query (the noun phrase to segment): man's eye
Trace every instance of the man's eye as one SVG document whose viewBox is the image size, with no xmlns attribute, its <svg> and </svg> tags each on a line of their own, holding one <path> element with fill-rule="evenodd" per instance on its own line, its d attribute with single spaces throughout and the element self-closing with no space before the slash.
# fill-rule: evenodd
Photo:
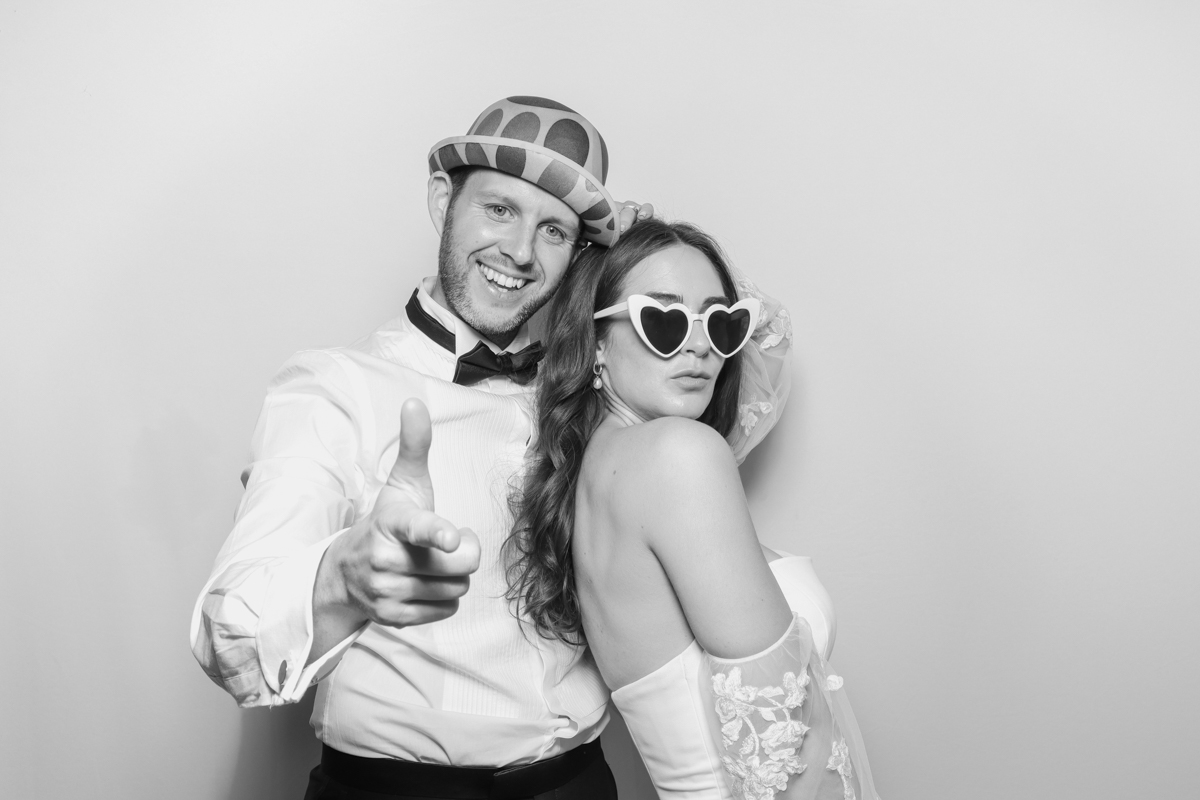
<svg viewBox="0 0 1200 800">
<path fill-rule="evenodd" d="M 507 216 L 512 212 L 506 207 L 498 205 L 489 206 L 489 211 L 494 215 L 498 217 L 503 217 Z"/>
<path fill-rule="evenodd" d="M 562 231 L 553 225 L 548 225 L 545 229 L 548 236 L 557 240 L 563 239 L 564 235 Z"/>
</svg>

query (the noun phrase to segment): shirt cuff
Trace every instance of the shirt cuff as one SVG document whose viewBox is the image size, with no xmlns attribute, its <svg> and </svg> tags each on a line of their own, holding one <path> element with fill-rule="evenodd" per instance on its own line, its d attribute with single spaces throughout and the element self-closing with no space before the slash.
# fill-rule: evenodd
<svg viewBox="0 0 1200 800">
<path fill-rule="evenodd" d="M 334 540 L 348 528 L 306 548 L 279 565 L 272 578 L 264 603 L 257 634 L 258 653 L 264 681 L 275 696 L 272 706 L 298 702 L 310 686 L 331 671 L 341 656 L 359 636 L 361 628 L 336 645 L 320 658 L 305 667 L 313 642 L 312 602 L 318 569 L 325 553 Z"/>
</svg>

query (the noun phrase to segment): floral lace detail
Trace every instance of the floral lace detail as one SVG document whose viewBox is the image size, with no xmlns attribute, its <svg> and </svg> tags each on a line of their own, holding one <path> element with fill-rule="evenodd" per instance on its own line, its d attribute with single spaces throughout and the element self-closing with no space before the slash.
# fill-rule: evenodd
<svg viewBox="0 0 1200 800">
<path fill-rule="evenodd" d="M 800 762 L 797 752 L 809 727 L 792 717 L 792 710 L 800 708 L 805 701 L 810 680 L 806 671 L 798 679 L 794 672 L 785 672 L 782 687 L 768 686 L 761 688 L 741 684 L 741 668 L 733 667 L 728 674 L 715 673 L 712 678 L 716 712 L 722 725 L 721 732 L 723 746 L 731 753 L 736 747 L 738 758 L 722 755 L 722 762 L 733 783 L 734 796 L 747 800 L 773 800 L 776 792 L 786 789 L 789 776 L 802 773 L 808 766 Z M 755 725 L 757 719 L 770 724 L 760 731 Z"/>
<path fill-rule="evenodd" d="M 742 404 L 739 407 L 739 423 L 743 429 L 743 433 L 748 436 L 759 420 L 761 415 L 765 416 L 774 410 L 774 406 L 768 402 L 759 401 Z"/>
<path fill-rule="evenodd" d="M 763 303 L 764 311 L 763 318 L 759 320 L 754 335 L 754 339 L 763 350 L 776 346 L 785 338 L 790 343 L 793 339 L 792 329 L 789 312 L 783 306 L 773 303 L 777 308 L 773 313 L 769 310 L 768 301 L 765 295 L 758 289 L 756 285 L 744 277 L 739 276 L 737 280 L 740 296 L 745 297 L 755 297 Z"/>
<path fill-rule="evenodd" d="M 832 754 L 827 764 L 826 769 L 837 772 L 840 776 L 843 784 L 844 800 L 857 800 L 851 781 L 853 770 L 848 748 L 844 739 L 834 741 L 832 748 Z"/>
<path fill-rule="evenodd" d="M 793 336 L 789 313 L 786 308 L 780 307 L 777 312 L 769 317 L 765 325 L 759 325 L 755 335 L 761 347 L 765 350 L 778 345 L 785 337 L 789 343 L 793 340 Z M 763 336 L 764 326 L 767 334 Z"/>
</svg>

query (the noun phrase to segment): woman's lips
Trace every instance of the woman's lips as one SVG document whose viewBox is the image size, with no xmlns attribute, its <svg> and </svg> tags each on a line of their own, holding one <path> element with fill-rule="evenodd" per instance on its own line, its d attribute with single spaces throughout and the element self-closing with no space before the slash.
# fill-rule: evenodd
<svg viewBox="0 0 1200 800">
<path fill-rule="evenodd" d="M 707 380 L 711 379 L 711 374 L 701 370 L 690 369 L 675 373 L 670 377 L 675 378 L 690 378 L 703 380 Z"/>
<path fill-rule="evenodd" d="M 707 387 L 710 383 L 712 377 L 709 373 L 698 370 L 688 370 L 676 373 L 671 376 L 674 382 L 685 389 L 692 390 L 701 390 Z"/>
</svg>

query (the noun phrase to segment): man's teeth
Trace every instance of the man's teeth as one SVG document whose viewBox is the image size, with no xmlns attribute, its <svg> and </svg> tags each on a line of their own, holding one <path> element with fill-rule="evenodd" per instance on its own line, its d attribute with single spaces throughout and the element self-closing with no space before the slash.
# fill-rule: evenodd
<svg viewBox="0 0 1200 800">
<path fill-rule="evenodd" d="M 518 289 L 530 281 L 526 279 L 510 277 L 496 271 L 480 263 L 481 271 L 487 280 L 503 288 L 511 290 Z"/>
</svg>

